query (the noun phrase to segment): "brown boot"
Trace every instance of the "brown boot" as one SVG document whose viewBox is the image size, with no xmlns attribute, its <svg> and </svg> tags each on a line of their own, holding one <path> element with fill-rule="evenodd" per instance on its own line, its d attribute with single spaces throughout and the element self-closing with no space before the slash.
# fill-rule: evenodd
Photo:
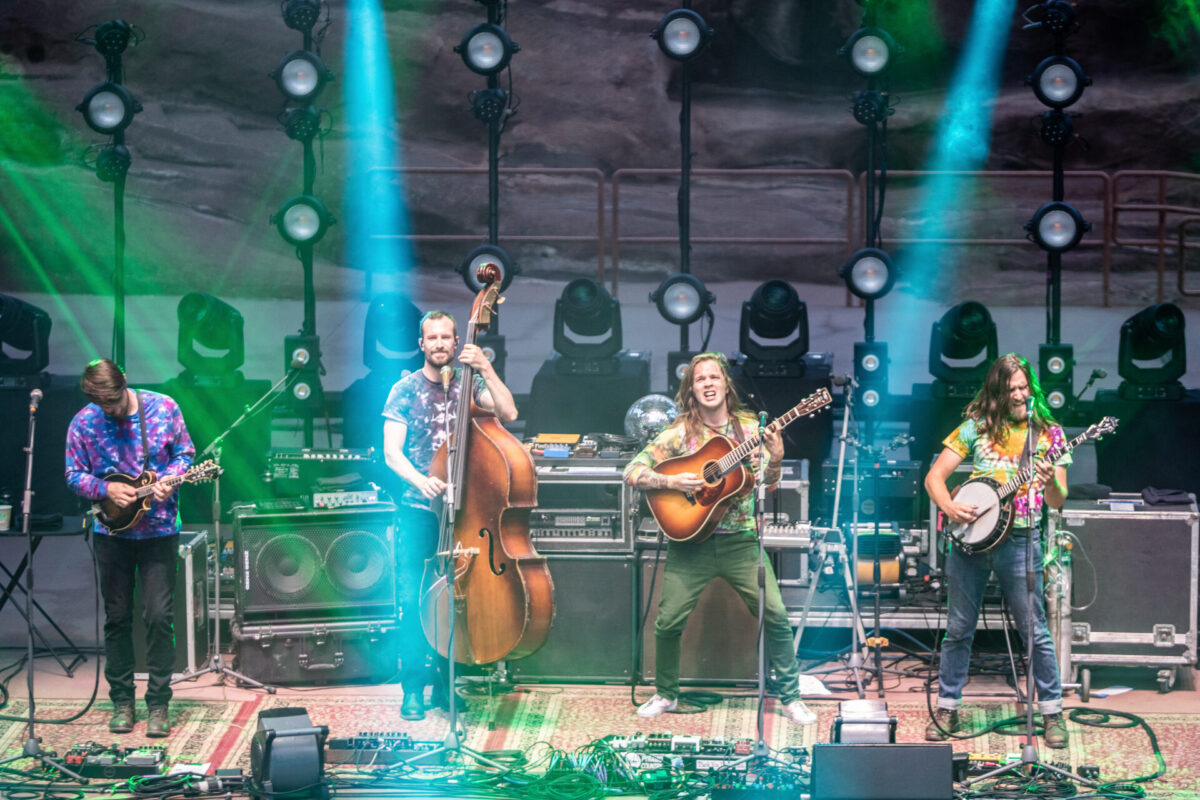
<svg viewBox="0 0 1200 800">
<path fill-rule="evenodd" d="M 1056 714 L 1043 714 L 1043 720 L 1044 740 L 1047 746 L 1052 749 L 1062 749 L 1067 747 L 1069 743 L 1069 737 L 1063 716 L 1060 712 Z"/>
<path fill-rule="evenodd" d="M 957 732 L 960 727 L 959 711 L 937 708 L 925 730 L 925 741 L 941 742 L 946 740 L 950 734 Z"/>
<path fill-rule="evenodd" d="M 118 734 L 130 733 L 134 727 L 136 718 L 135 711 L 135 707 L 133 703 L 119 703 L 114 706 L 113 712 L 108 724 L 108 728 L 111 733 Z"/>
<path fill-rule="evenodd" d="M 169 735 L 171 728 L 169 716 L 169 710 L 167 706 L 157 706 L 149 709 L 149 716 L 146 735 L 150 738 L 163 738 Z"/>
</svg>

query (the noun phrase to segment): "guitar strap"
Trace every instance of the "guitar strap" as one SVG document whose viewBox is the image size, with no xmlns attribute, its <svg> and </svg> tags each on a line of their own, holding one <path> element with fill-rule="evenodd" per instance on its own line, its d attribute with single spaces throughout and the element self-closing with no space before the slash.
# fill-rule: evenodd
<svg viewBox="0 0 1200 800">
<path fill-rule="evenodd" d="M 145 416 L 145 407 L 139 391 L 134 393 L 138 403 L 138 410 L 139 424 L 143 455 L 142 474 L 148 470 L 149 458 L 149 453 L 147 443 Z"/>
</svg>

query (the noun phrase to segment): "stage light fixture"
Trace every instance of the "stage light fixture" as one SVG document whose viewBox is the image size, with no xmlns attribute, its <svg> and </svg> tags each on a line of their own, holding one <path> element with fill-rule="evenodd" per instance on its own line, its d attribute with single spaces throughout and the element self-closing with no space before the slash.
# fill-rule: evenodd
<svg viewBox="0 0 1200 800">
<path fill-rule="evenodd" d="M 1142 310 L 1125 321 L 1120 328 L 1118 362 L 1118 373 L 1124 380 L 1118 389 L 1122 398 L 1134 400 L 1159 399 L 1180 399 L 1183 395 L 1183 388 L 1179 381 L 1186 370 L 1185 318 L 1179 307 L 1172 303 L 1161 303 Z"/>
<path fill-rule="evenodd" d="M 714 30 L 708 26 L 702 16 L 689 9 L 676 9 L 665 15 L 650 35 L 657 43 L 663 53 L 673 60 L 684 61 L 691 59 L 702 51 L 714 34 Z"/>
<path fill-rule="evenodd" d="M 852 99 L 852 113 L 856 121 L 864 125 L 878 124 L 884 120 L 893 113 L 893 109 L 889 107 L 886 95 L 876 90 L 863 90 L 856 93 Z"/>
<path fill-rule="evenodd" d="M 9 295 L 0 294 L 0 380 L 5 376 L 34 375 L 43 371 L 49 363 L 49 338 L 51 327 L 51 318 L 45 310 Z M 8 350 L 19 351 L 25 355 L 9 354 Z"/>
<path fill-rule="evenodd" d="M 893 288 L 896 278 L 894 265 L 889 255 L 878 248 L 864 248 L 855 252 L 839 270 L 839 275 L 844 279 L 849 290 L 860 298 L 874 300 L 885 296 Z"/>
<path fill-rule="evenodd" d="M 1063 146 L 1071 140 L 1074 134 L 1072 121 L 1069 115 L 1059 110 L 1048 110 L 1042 114 L 1040 118 L 1041 122 L 1040 135 L 1043 141 L 1050 146 Z"/>
<path fill-rule="evenodd" d="M 318 55 L 309 51 L 293 51 L 282 58 L 277 67 L 270 75 L 275 81 L 281 93 L 293 101 L 302 102 L 312 101 L 317 96 L 331 78 L 332 74 Z"/>
<path fill-rule="evenodd" d="M 615 357 L 622 347 L 622 328 L 619 301 L 613 298 L 601 284 L 591 278 L 578 278 L 568 283 L 555 303 L 553 327 L 553 346 L 555 351 L 571 361 L 571 371 L 603 372 L 598 362 L 611 361 L 615 371 Z M 597 365 L 588 368 L 587 363 Z"/>
<path fill-rule="evenodd" d="M 320 336 L 303 334 L 285 336 L 284 361 L 284 369 L 296 374 L 291 384 L 291 401 L 294 406 L 313 408 L 323 407 L 323 391 L 320 375 L 323 370 L 320 359 Z"/>
<path fill-rule="evenodd" d="M 283 18 L 286 26 L 303 33 L 310 31 L 319 19 L 321 8 L 321 0 L 286 0 L 283 7 Z"/>
<path fill-rule="evenodd" d="M 82 113 L 86 123 L 95 131 L 107 135 L 114 134 L 127 128 L 132 121 L 134 115 L 142 110 L 142 106 L 136 101 L 125 87 L 120 84 L 112 82 L 105 82 L 94 87 L 87 93 L 76 109 Z"/>
<path fill-rule="evenodd" d="M 1044 343 L 1039 346 L 1039 359 L 1038 380 L 1048 404 L 1055 411 L 1062 410 L 1071 404 L 1074 398 L 1073 391 L 1073 373 L 1074 367 L 1073 346 L 1069 344 L 1054 344 Z"/>
<path fill-rule="evenodd" d="M 475 73 L 486 76 L 498 73 L 507 67 L 513 55 L 520 50 L 519 46 L 513 41 L 502 27 L 491 23 L 483 23 L 469 30 L 458 45 L 454 49 L 462 58 L 466 66 Z"/>
<path fill-rule="evenodd" d="M 287 136 L 291 139 L 302 142 L 310 141 L 320 130 L 321 115 L 324 111 L 308 106 L 289 108 L 279 116 Z"/>
<path fill-rule="evenodd" d="M 951 308 L 932 326 L 929 350 L 929 372 L 942 383 L 941 393 L 948 397 L 973 396 L 982 382 L 988 369 L 998 354 L 996 326 L 985 306 L 977 301 L 968 301 Z"/>
<path fill-rule="evenodd" d="M 806 304 L 800 299 L 795 289 L 785 281 L 774 279 L 765 282 L 757 287 L 748 301 L 743 302 L 739 330 L 739 349 L 748 361 L 742 367 L 748 374 L 789 376 L 802 374 L 804 370 L 802 358 L 808 351 L 809 334 Z"/>
<path fill-rule="evenodd" d="M 129 42 L 133 36 L 133 30 L 131 25 L 123 20 L 117 19 L 102 24 L 97 27 L 94 42 L 95 49 L 107 58 L 121 54 L 127 49 Z"/>
<path fill-rule="evenodd" d="M 475 91 L 471 96 L 472 112 L 473 116 L 482 122 L 489 123 L 500 120 L 504 115 L 507 105 L 507 93 L 498 87 Z"/>
<path fill-rule="evenodd" d="M 1031 20 L 1031 24 L 1025 27 L 1041 27 L 1057 37 L 1064 37 L 1075 29 L 1076 7 L 1079 0 L 1045 0 L 1031 8 L 1026 13 L 1027 19 Z"/>
<path fill-rule="evenodd" d="M 423 354 L 419 347 L 421 312 L 406 295 L 395 292 L 387 292 L 376 295 L 369 306 L 364 326 L 363 343 L 363 363 L 370 370 L 385 370 L 390 373 L 398 374 L 404 371 L 414 371 L 420 368 L 423 361 Z"/>
<path fill-rule="evenodd" d="M 314 244 L 322 238 L 335 220 L 316 198 L 306 195 L 300 195 L 291 198 L 285 202 L 271 219 L 284 239 L 293 245 Z"/>
<path fill-rule="evenodd" d="M 886 31 L 873 27 L 864 27 L 855 32 L 838 52 L 847 57 L 852 68 L 862 77 L 871 78 L 884 72 L 889 66 L 892 54 L 896 49 L 894 41 Z"/>
<path fill-rule="evenodd" d="M 96 159 L 95 167 L 98 178 L 105 182 L 114 182 L 124 176 L 128 171 L 131 165 L 131 154 L 128 148 L 123 145 L 108 145 L 100 150 Z"/>
<path fill-rule="evenodd" d="M 706 289 L 702 281 L 690 274 L 677 274 L 666 278 L 650 296 L 650 300 L 656 304 L 659 312 L 665 320 L 676 325 L 687 325 L 697 321 L 706 314 L 711 314 L 710 308 L 715 299 L 714 295 Z"/>
<path fill-rule="evenodd" d="M 873 414 L 879 410 L 888 396 L 888 369 L 889 361 L 887 344 L 883 342 L 855 342 L 854 347 L 854 374 L 858 389 L 855 397 L 860 413 Z"/>
<path fill-rule="evenodd" d="M 180 300 L 177 309 L 178 326 L 177 355 L 180 365 L 196 376 L 217 376 L 229 374 L 240 368 L 244 362 L 244 319 L 234 307 L 212 295 L 194 292 L 186 295 Z"/>
<path fill-rule="evenodd" d="M 321 800 L 328 797 L 329 792 L 324 779 L 324 750 L 329 731 L 328 726 L 313 726 L 305 708 L 294 707 L 261 710 L 258 716 L 256 730 L 250 746 L 250 780 L 247 789 L 253 800 Z"/>
<path fill-rule="evenodd" d="M 1060 109 L 1067 107 L 1079 100 L 1086 86 L 1091 85 L 1091 78 L 1085 75 L 1079 64 L 1069 57 L 1059 55 L 1049 57 L 1040 62 L 1033 74 L 1026 79 L 1040 101 L 1051 108 Z"/>
<path fill-rule="evenodd" d="M 1055 201 L 1043 205 L 1024 226 L 1030 237 L 1040 247 L 1049 252 L 1060 253 L 1068 251 L 1077 245 L 1085 232 L 1091 230 L 1091 225 L 1084 221 L 1079 211 L 1069 204 L 1061 201 Z"/>
<path fill-rule="evenodd" d="M 460 264 L 458 270 L 462 276 L 467 287 L 476 294 L 484 288 L 478 277 L 479 268 L 485 263 L 494 263 L 500 270 L 499 288 L 502 293 L 507 289 L 516 275 L 520 274 L 520 268 L 510 257 L 505 250 L 496 245 L 484 244 L 472 249 Z"/>
</svg>

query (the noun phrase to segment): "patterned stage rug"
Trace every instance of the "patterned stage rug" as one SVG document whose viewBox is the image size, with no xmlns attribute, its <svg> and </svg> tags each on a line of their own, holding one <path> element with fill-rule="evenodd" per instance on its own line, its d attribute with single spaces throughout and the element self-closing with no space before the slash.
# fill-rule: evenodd
<svg viewBox="0 0 1200 800">
<path fill-rule="evenodd" d="M 63 755 L 73 746 L 91 742 L 104 746 L 116 743 L 126 748 L 147 745 L 164 746 L 171 763 L 207 764 L 238 723 L 243 702 L 199 701 L 180 700 L 171 703 L 172 734 L 164 739 L 152 739 L 145 736 L 147 712 L 143 703 L 139 703 L 137 711 L 138 719 L 133 733 L 117 736 L 108 731 L 107 724 L 112 712 L 112 705 L 109 701 L 98 702 L 79 719 L 63 724 L 35 721 L 35 733 L 42 741 L 42 749 Z M 0 721 L 0 760 L 20 754 L 28 736 L 27 722 Z M 37 700 L 35 717 L 45 720 L 64 719 L 76 715 L 86 702 L 82 700 L 50 700 Z M 28 714 L 28 704 L 20 699 L 4 709 L 4 715 L 18 717 Z M 23 761 L 8 766 L 16 768 L 28 768 L 33 762 Z"/>
<path fill-rule="evenodd" d="M 430 709 L 422 722 L 401 720 L 399 690 L 394 696 L 264 695 L 244 701 L 224 702 L 179 701 L 172 704 L 173 732 L 167 740 L 147 740 L 143 717 L 132 735 L 117 737 L 107 732 L 110 704 L 99 704 L 84 717 L 67 725 L 38 724 L 36 732 L 46 749 L 63 753 L 72 745 L 86 742 L 165 745 L 172 762 L 249 769 L 249 752 L 259 711 L 283 707 L 304 707 L 314 725 L 327 725 L 333 738 L 372 732 L 404 732 L 417 741 L 443 741 L 449 728 L 446 713 Z M 611 734 L 663 733 L 752 740 L 756 734 L 755 697 L 750 693 L 723 692 L 723 701 L 698 714 L 669 714 L 649 721 L 636 718 L 627 687 L 583 686 L 526 686 L 496 699 L 493 725 L 489 725 L 487 698 L 467 697 L 461 720 L 465 729 L 464 745 L 476 751 L 529 750 L 536 742 L 569 751 Z M 1158 768 L 1149 739 L 1140 727 L 1098 727 L 1067 721 L 1072 743 L 1066 751 L 1052 751 L 1038 741 L 1040 757 L 1076 770 L 1083 765 L 1096 765 L 1103 782 L 1125 780 L 1153 773 Z M 1168 768 L 1165 776 L 1144 786 L 1148 797 L 1192 800 L 1200 795 L 1200 716 L 1156 714 L 1147 716 Z M 768 699 L 764 723 L 767 742 L 775 749 L 828 742 L 838 705 L 836 700 L 809 701 L 809 705 L 819 716 L 818 724 L 802 728 L 780 717 L 775 699 Z M 924 702 L 887 699 L 889 713 L 898 718 L 897 742 L 922 742 L 927 718 Z M 982 753 L 1019 753 L 1022 737 L 994 733 L 953 743 L 956 751 Z M 963 716 L 964 724 L 977 730 L 1018 713 L 1012 704 L 971 704 Z M 0 758 L 19 754 L 27 733 L 24 723 L 4 722 L 0 724 Z M 78 710 L 78 701 L 45 700 L 38 703 L 38 717 L 66 717 Z M 15 716 L 26 710 L 21 702 L 4 711 Z M 644 700 L 649 690 L 641 689 L 638 697 Z"/>
</svg>

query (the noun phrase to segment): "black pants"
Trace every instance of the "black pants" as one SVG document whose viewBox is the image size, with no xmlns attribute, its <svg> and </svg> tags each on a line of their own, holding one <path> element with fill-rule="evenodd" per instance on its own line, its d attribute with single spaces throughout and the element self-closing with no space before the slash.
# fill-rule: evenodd
<svg viewBox="0 0 1200 800">
<path fill-rule="evenodd" d="M 100 574 L 100 586 L 105 608 L 104 642 L 106 659 L 105 676 L 109 684 L 109 696 L 114 704 L 130 704 L 135 700 L 134 673 L 133 625 L 135 580 L 140 582 L 140 598 L 147 636 L 147 665 L 149 677 L 145 698 L 148 707 L 167 706 L 172 696 L 170 682 L 175 656 L 173 621 L 173 603 L 178 554 L 178 534 L 141 540 L 98 534 L 94 538 L 94 547 Z"/>
<path fill-rule="evenodd" d="M 398 592 L 401 618 L 399 625 L 400 636 L 401 686 L 405 693 L 422 693 L 426 684 L 437 678 L 430 666 L 442 660 L 433 654 L 422 629 L 420 611 L 422 579 L 426 561 L 435 554 L 439 535 L 439 519 L 431 511 L 401 505 L 398 516 L 398 530 L 396 551 Z"/>
</svg>

